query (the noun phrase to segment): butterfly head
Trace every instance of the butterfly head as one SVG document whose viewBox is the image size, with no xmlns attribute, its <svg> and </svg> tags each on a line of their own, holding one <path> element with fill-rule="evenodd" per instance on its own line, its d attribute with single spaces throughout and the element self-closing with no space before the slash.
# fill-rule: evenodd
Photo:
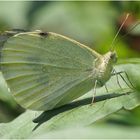
<svg viewBox="0 0 140 140">
<path fill-rule="evenodd" d="M 110 54 L 110 58 L 113 63 L 116 63 L 117 61 L 117 55 L 116 51 L 114 51 L 112 52 L 111 50 Z"/>
<path fill-rule="evenodd" d="M 114 51 L 111 51 L 107 52 L 104 56 L 105 60 L 109 63 L 109 62 L 114 64 L 115 63 L 117 62 L 117 53 Z"/>
</svg>

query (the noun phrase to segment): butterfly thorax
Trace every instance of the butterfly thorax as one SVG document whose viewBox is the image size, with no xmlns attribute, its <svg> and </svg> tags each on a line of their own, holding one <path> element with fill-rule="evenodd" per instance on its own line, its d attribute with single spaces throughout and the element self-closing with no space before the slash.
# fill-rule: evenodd
<svg viewBox="0 0 140 140">
<path fill-rule="evenodd" d="M 93 74 L 95 77 L 94 81 L 95 80 L 99 81 L 98 82 L 98 86 L 102 86 L 110 79 L 112 71 L 113 71 L 113 64 L 115 64 L 117 60 L 117 57 L 115 52 L 109 52 L 107 53 L 96 60 L 95 65 L 95 70 L 94 68 Z"/>
</svg>

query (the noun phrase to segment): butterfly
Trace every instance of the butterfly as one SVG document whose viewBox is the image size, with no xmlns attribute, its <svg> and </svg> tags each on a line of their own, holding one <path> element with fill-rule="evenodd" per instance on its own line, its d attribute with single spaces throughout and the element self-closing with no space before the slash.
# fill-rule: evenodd
<svg viewBox="0 0 140 140">
<path fill-rule="evenodd" d="M 33 110 L 44 110 L 44 111 L 59 107 L 68 103 L 81 96 L 86 93 L 92 89 L 96 90 L 96 87 L 101 87 L 105 85 L 112 75 L 114 75 L 114 70 L 113 66 L 117 61 L 117 55 L 115 51 L 111 50 L 103 55 L 100 54 L 88 47 L 74 40 L 56 33 L 49 32 L 35 31 L 31 31 L 15 30 L 1 35 L 2 40 L 0 46 L 1 46 L 0 61 L 0 68 L 11 92 L 16 101 L 23 107 Z M 94 97 L 92 101 L 94 101 Z"/>
</svg>

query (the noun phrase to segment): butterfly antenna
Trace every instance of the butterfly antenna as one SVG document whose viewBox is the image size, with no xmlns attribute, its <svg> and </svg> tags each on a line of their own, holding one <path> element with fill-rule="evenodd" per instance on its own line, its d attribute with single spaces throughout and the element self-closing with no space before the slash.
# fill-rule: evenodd
<svg viewBox="0 0 140 140">
<path fill-rule="evenodd" d="M 122 36 L 122 38 L 126 37 L 130 32 L 140 24 L 140 21 L 137 21 L 127 32 L 127 33 Z"/>
<path fill-rule="evenodd" d="M 131 33 L 132 30 L 137 27 L 140 23 L 140 21 L 138 21 L 129 29 L 128 30 L 125 34 L 121 36 L 121 39 L 123 39 L 130 33 Z M 117 40 L 116 44 L 114 45 L 117 45 L 119 41 Z"/>
<path fill-rule="evenodd" d="M 114 38 L 112 41 L 110 48 L 112 48 L 109 50 L 113 51 L 115 49 L 113 45 L 115 44 L 113 43 L 117 40 L 116 39 L 122 28 L 128 18 L 130 14 L 128 13 L 125 18 L 119 29 Z"/>
</svg>

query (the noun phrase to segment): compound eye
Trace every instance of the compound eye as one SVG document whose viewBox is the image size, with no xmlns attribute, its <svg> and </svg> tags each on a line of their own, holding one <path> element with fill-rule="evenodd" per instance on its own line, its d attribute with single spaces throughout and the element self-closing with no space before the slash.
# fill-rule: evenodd
<svg viewBox="0 0 140 140">
<path fill-rule="evenodd" d="M 110 57 L 112 59 L 114 59 L 116 55 L 115 54 L 111 54 Z"/>
<path fill-rule="evenodd" d="M 116 63 L 117 61 L 117 57 L 115 53 L 111 55 L 110 56 L 110 57 L 113 61 L 114 62 Z"/>
</svg>

